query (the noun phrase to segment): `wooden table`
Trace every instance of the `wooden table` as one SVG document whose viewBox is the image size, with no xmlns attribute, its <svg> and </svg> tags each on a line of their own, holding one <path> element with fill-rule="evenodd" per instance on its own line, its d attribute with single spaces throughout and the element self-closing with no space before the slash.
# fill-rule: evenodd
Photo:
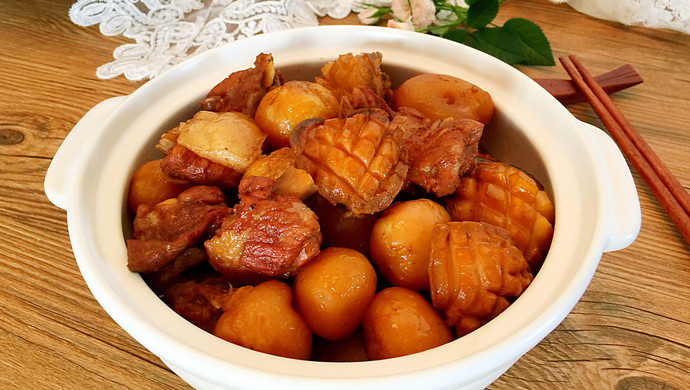
<svg viewBox="0 0 690 390">
<path fill-rule="evenodd" d="M 0 0 L 0 208 L 0 388 L 147 389 L 189 388 L 185 383 L 120 328 L 95 301 L 83 280 L 72 255 L 64 211 L 50 204 L 43 191 L 44 175 L 59 145 L 78 120 L 97 103 L 109 97 L 129 94 L 144 82 L 131 82 L 122 77 L 101 81 L 94 75 L 97 67 L 112 60 L 112 49 L 129 41 L 121 37 L 104 37 L 95 26 L 82 29 L 67 18 L 72 1 Z M 642 208 L 642 228 L 638 239 L 627 249 L 605 254 L 587 292 L 562 324 L 489 388 L 494 389 L 690 389 L 690 250 L 637 173 L 633 171 Z M 500 7 L 499 22 L 511 17 L 526 17 L 542 27 L 557 56 L 574 53 L 595 73 L 606 72 L 628 62 L 643 76 L 645 83 L 615 94 L 615 102 L 686 188 L 690 187 L 690 36 L 676 32 L 624 26 L 591 18 L 562 5 L 556 5 L 544 0 L 511 0 Z M 568 106 L 577 118 L 603 128 L 586 102 Z M 531 77 L 567 77 L 559 66 L 544 68 L 520 68 Z M 358 23 L 352 16 L 344 21 L 326 20 L 322 23 Z"/>
</svg>

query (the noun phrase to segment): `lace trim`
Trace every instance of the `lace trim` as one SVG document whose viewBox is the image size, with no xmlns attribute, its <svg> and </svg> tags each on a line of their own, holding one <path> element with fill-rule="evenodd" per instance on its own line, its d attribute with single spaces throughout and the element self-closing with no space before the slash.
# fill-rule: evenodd
<svg viewBox="0 0 690 390">
<path fill-rule="evenodd" d="M 108 79 L 123 75 L 130 80 L 136 81 L 154 77 L 187 58 L 223 44 L 258 34 L 305 26 L 314 26 L 318 24 L 317 16 L 330 16 L 334 18 L 344 18 L 352 11 L 354 0 L 327 1 L 323 0 L 223 0 L 204 1 L 200 0 L 79 0 L 70 7 L 69 16 L 74 23 L 81 26 L 99 25 L 101 33 L 108 36 L 122 35 L 134 39 L 135 43 L 122 45 L 114 50 L 113 56 L 115 60 L 99 67 L 96 72 L 99 78 Z"/>
<path fill-rule="evenodd" d="M 685 0 L 562 0 L 550 0 L 555 3 L 567 3 L 575 9 L 581 12 L 597 18 L 618 22 L 628 25 L 640 25 L 652 28 L 666 28 L 690 34 L 690 1 Z"/>
</svg>

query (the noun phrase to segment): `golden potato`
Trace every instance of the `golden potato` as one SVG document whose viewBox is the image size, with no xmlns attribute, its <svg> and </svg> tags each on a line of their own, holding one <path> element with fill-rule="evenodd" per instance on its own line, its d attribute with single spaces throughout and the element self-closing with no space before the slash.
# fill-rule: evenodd
<svg viewBox="0 0 690 390">
<path fill-rule="evenodd" d="M 294 127 L 304 120 L 316 117 L 326 119 L 333 118 L 338 116 L 339 103 L 334 95 L 326 88 L 316 83 L 305 81 L 290 81 L 270 91 L 263 97 L 258 106 L 254 118 L 261 129 L 268 134 L 268 142 L 275 148 L 285 147 L 289 145 L 290 136 Z"/>
<path fill-rule="evenodd" d="M 468 118 L 487 124 L 493 116 L 494 110 L 494 105 L 490 95 L 479 87 L 462 79 L 448 75 L 436 74 L 421 74 L 405 81 L 394 93 L 392 105 L 396 111 L 403 107 L 412 107 L 433 121 L 452 117 L 456 119 Z"/>
<path fill-rule="evenodd" d="M 430 240 L 432 229 L 436 224 L 450 222 L 450 217 L 443 206 L 431 200 L 422 198 L 408 201 L 395 203 L 383 212 L 373 225 L 370 241 L 370 252 L 372 261 L 381 275 L 394 285 L 419 290 L 429 290 L 429 277 L 428 272 L 429 262 Z"/>
<path fill-rule="evenodd" d="M 329 340 L 338 340 L 347 337 L 360 325 L 369 303 L 373 299 L 376 289 L 376 272 L 365 256 L 356 251 L 346 248 L 329 247 L 323 250 L 303 268 L 295 278 L 293 286 L 295 297 L 295 307 L 310 327 L 313 333 Z"/>
<path fill-rule="evenodd" d="M 238 289 L 232 294 L 223 307 L 224 311 L 215 327 L 214 334 L 219 337 L 238 345 L 258 351 L 280 356 L 301 359 L 309 359 L 311 352 L 312 336 L 308 326 L 291 305 L 292 299 L 292 291 L 288 285 L 275 279 L 255 286 L 245 286 Z"/>
<path fill-rule="evenodd" d="M 133 175 L 129 191 L 128 200 L 128 208 L 135 213 L 139 205 L 146 204 L 150 206 L 154 206 L 163 201 L 171 198 L 175 198 L 183 191 L 192 186 L 192 183 L 183 180 L 171 178 L 164 174 L 161 169 L 160 160 L 154 160 L 144 164 L 137 169 Z"/>
<path fill-rule="evenodd" d="M 433 348 L 451 341 L 454 337 L 451 330 L 444 322 L 441 316 L 421 294 L 413 290 L 401 287 L 389 287 L 376 294 L 368 309 L 363 322 L 363 327 L 368 357 L 373 360 L 397 357 L 411 354 Z"/>
</svg>

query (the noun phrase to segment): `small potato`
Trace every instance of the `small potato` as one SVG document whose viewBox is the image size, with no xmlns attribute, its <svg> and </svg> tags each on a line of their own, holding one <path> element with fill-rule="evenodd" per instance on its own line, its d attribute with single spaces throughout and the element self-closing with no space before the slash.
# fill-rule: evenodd
<svg viewBox="0 0 690 390">
<path fill-rule="evenodd" d="M 263 97 L 258 106 L 254 118 L 259 127 L 268 134 L 268 142 L 275 148 L 285 147 L 289 146 L 289 142 L 292 131 L 296 125 L 304 120 L 316 117 L 327 119 L 337 117 L 339 108 L 339 103 L 333 94 L 326 88 L 316 83 L 305 81 L 290 81 L 270 91 Z"/>
<path fill-rule="evenodd" d="M 215 328 L 214 335 L 240 346 L 275 355 L 299 359 L 309 359 L 311 352 L 312 335 L 306 323 L 292 307 L 292 291 L 288 285 L 275 279 L 255 286 L 244 286 L 235 291 L 223 306 L 224 311 Z"/>
<path fill-rule="evenodd" d="M 442 317 L 420 293 L 410 289 L 399 287 L 389 287 L 379 292 L 371 303 L 363 321 L 363 325 L 367 354 L 373 360 L 397 357 L 424 351 L 441 345 L 451 341 L 454 337 L 451 330 L 444 322 Z"/>
<path fill-rule="evenodd" d="M 369 303 L 374 298 L 376 287 L 376 272 L 365 256 L 358 252 L 351 249 L 330 247 L 325 249 L 305 266 L 295 278 L 293 287 L 295 296 L 295 306 L 314 333 L 328 340 L 338 340 L 347 337 L 360 325 Z"/>
<path fill-rule="evenodd" d="M 129 191 L 128 200 L 128 208 L 135 213 L 139 205 L 144 204 L 154 206 L 163 201 L 171 198 L 175 198 L 182 192 L 193 185 L 192 183 L 182 180 L 171 178 L 163 173 L 160 166 L 160 160 L 154 160 L 146 163 L 139 167 L 133 175 Z"/>
<path fill-rule="evenodd" d="M 396 111 L 403 107 L 412 107 L 433 121 L 450 117 L 457 119 L 468 118 L 487 124 L 493 116 L 494 110 L 494 105 L 490 95 L 475 85 L 459 78 L 448 75 L 436 74 L 422 74 L 408 79 L 394 92 L 393 107 Z"/>
<path fill-rule="evenodd" d="M 370 240 L 370 251 L 372 261 L 382 276 L 394 285 L 419 290 L 429 290 L 429 276 L 428 272 L 429 262 L 430 240 L 432 229 L 436 224 L 450 222 L 450 217 L 444 207 L 430 199 L 417 199 L 408 201 L 396 203 L 384 211 L 374 224 Z"/>
</svg>

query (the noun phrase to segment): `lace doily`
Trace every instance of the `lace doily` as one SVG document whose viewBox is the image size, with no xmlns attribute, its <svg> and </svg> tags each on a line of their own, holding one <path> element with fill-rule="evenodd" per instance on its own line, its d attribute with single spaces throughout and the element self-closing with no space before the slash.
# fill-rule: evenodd
<svg viewBox="0 0 690 390">
<path fill-rule="evenodd" d="M 291 28 L 317 25 L 319 16 L 328 16 L 338 19 L 363 9 L 367 5 L 390 6 L 392 0 L 79 0 L 70 7 L 69 16 L 75 24 L 83 26 L 99 25 L 101 33 L 108 36 L 121 35 L 133 39 L 134 43 L 122 45 L 113 51 L 114 61 L 101 66 L 96 71 L 97 77 L 106 79 L 124 75 L 127 79 L 136 81 L 154 77 L 187 58 L 220 45 L 257 34 Z M 650 27 L 670 28 L 690 34 L 690 0 L 550 0 L 555 3 L 567 2 L 575 9 L 599 18 L 617 21 L 626 24 L 640 24 Z M 459 0 L 447 0 L 454 3 Z"/>
<path fill-rule="evenodd" d="M 317 17 L 326 15 L 336 18 L 343 18 L 352 12 L 354 0 L 202 0 L 80 0 L 72 5 L 68 15 L 74 23 L 83 26 L 98 25 L 102 34 L 109 36 L 121 35 L 134 39 L 135 43 L 123 45 L 115 49 L 113 56 L 115 60 L 98 68 L 96 73 L 99 78 L 107 79 L 122 75 L 133 81 L 154 77 L 189 57 L 220 45 L 257 34 L 291 28 L 318 25 Z"/>
<path fill-rule="evenodd" d="M 576 10 L 597 18 L 618 22 L 628 25 L 640 25 L 652 28 L 666 28 L 690 34 L 690 1 L 686 0 L 550 0 L 555 3 L 567 3 Z"/>
</svg>

